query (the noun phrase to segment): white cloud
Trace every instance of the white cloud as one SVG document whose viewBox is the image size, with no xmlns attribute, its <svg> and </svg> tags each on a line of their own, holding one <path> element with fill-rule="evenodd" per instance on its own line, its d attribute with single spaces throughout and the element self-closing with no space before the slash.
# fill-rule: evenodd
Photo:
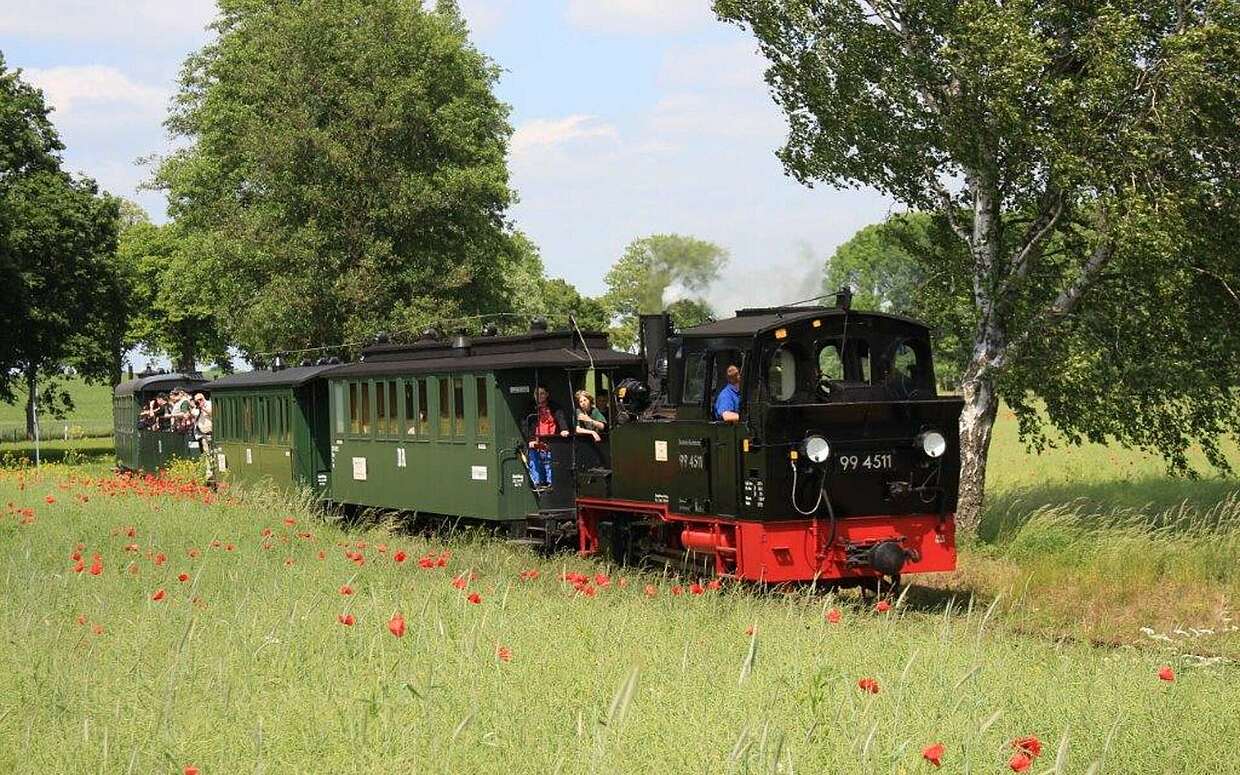
<svg viewBox="0 0 1240 775">
<path fill-rule="evenodd" d="M 612 33 L 616 32 L 650 34 L 682 32 L 715 23 L 709 0 L 568 0 L 568 18 L 573 25 L 598 32 Z"/>
<path fill-rule="evenodd" d="M 536 149 L 560 146 L 577 141 L 605 139 L 614 141 L 619 139 L 619 134 L 615 127 L 599 120 L 596 116 L 577 114 L 556 119 L 534 119 L 526 122 L 516 129 L 511 142 L 512 153 L 515 158 L 520 159 Z"/>
<path fill-rule="evenodd" d="M 162 115 L 170 96 L 169 90 L 133 81 L 115 67 L 100 65 L 84 65 L 26 69 L 23 74 L 29 82 L 43 90 L 48 103 L 56 109 L 53 119 L 56 123 L 75 122 L 85 117 L 95 120 L 102 118 L 101 114 L 122 113 L 130 117 L 146 119 Z"/>
<path fill-rule="evenodd" d="M 0 6 L 0 36 L 77 41 L 127 42 L 147 48 L 158 47 L 182 48 L 188 38 L 198 39 L 204 37 L 203 29 L 216 15 L 215 0 L 5 0 Z"/>
<path fill-rule="evenodd" d="M 462 14 L 466 21 L 471 34 L 486 36 L 498 31 L 507 19 L 515 0 L 462 0 L 460 4 Z"/>
</svg>

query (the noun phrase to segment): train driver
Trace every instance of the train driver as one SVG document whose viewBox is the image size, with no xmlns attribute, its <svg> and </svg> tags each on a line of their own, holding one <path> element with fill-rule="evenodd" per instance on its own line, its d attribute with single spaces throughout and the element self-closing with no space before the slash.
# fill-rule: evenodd
<svg viewBox="0 0 1240 775">
<path fill-rule="evenodd" d="M 715 419 L 728 423 L 737 423 L 740 419 L 739 411 L 741 403 L 740 383 L 741 379 L 741 369 L 735 365 L 729 365 L 726 370 L 726 379 L 727 383 L 718 393 L 714 403 L 714 413 Z"/>
</svg>

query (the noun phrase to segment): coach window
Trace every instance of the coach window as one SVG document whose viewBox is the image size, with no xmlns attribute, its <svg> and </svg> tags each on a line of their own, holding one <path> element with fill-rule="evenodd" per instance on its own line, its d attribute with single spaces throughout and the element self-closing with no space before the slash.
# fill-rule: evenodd
<svg viewBox="0 0 1240 775">
<path fill-rule="evenodd" d="M 706 371 L 706 363 L 707 353 L 687 353 L 685 359 L 685 378 L 682 396 L 682 403 L 689 405 L 698 405 L 702 403 L 705 391 Z"/>
<path fill-rule="evenodd" d="M 375 382 L 376 430 L 376 435 L 381 437 L 387 435 L 388 429 L 387 430 L 388 418 L 386 395 L 383 382 Z"/>
<path fill-rule="evenodd" d="M 422 378 L 417 381 L 418 392 L 417 399 L 418 404 L 417 417 L 417 421 L 418 435 L 424 440 L 428 440 L 430 432 L 428 379 Z"/>
<path fill-rule="evenodd" d="M 465 398 L 464 381 L 462 377 L 458 376 L 453 378 L 454 433 L 455 437 L 463 437 L 465 433 L 466 422 L 465 417 Z"/>
<path fill-rule="evenodd" d="M 404 420 L 402 428 L 403 434 L 407 436 L 416 436 L 417 430 L 415 407 L 416 407 L 414 381 L 410 380 L 403 380 L 403 386 L 404 408 Z"/>
<path fill-rule="evenodd" d="M 452 432 L 450 379 L 441 377 L 436 379 L 439 402 L 439 422 L 438 439 L 450 439 Z"/>
<path fill-rule="evenodd" d="M 242 428 L 245 441 L 252 441 L 254 438 L 254 415 L 253 398 L 248 396 L 243 399 L 242 412 Z"/>
<path fill-rule="evenodd" d="M 476 386 L 477 424 L 476 429 L 478 436 L 488 436 L 491 432 L 491 427 L 488 410 L 488 400 L 487 381 L 486 377 L 476 377 Z"/>
<path fill-rule="evenodd" d="M 349 429 L 351 434 L 360 434 L 359 407 L 359 384 L 351 382 L 349 385 L 349 407 L 350 427 Z"/>
<path fill-rule="evenodd" d="M 397 384 L 395 380 L 389 380 L 387 384 L 389 418 L 387 431 L 390 436 L 398 438 L 401 434 L 400 415 L 399 410 Z"/>
<path fill-rule="evenodd" d="M 796 391 L 797 375 L 796 353 L 791 345 L 786 344 L 780 346 L 771 354 L 767 370 L 767 384 L 770 397 L 776 401 L 787 401 L 792 398 Z"/>
<path fill-rule="evenodd" d="M 360 405 L 359 409 L 360 427 L 360 434 L 366 436 L 371 434 L 372 424 L 371 406 L 370 393 L 371 383 L 363 381 L 360 385 Z"/>
</svg>

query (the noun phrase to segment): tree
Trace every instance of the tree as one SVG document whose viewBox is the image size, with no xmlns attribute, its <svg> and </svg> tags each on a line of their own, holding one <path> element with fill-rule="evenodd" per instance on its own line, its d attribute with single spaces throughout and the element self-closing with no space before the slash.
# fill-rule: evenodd
<svg viewBox="0 0 1240 775">
<path fill-rule="evenodd" d="M 1001 396 L 1014 407 L 1026 436 L 1039 427 L 1032 395 L 1041 398 L 1048 419 L 1071 439 L 1109 439 L 1163 452 L 1173 469 L 1187 469 L 1186 449 L 1196 440 L 1216 466 L 1226 467 L 1217 440 L 1240 427 L 1235 394 L 1239 378 L 1240 327 L 1223 325 L 1238 309 L 1228 289 L 1240 286 L 1234 246 L 1240 164 L 1235 132 L 1240 104 L 1240 27 L 1236 3 L 1201 0 L 1172 4 L 1150 0 L 996 3 L 973 0 L 715 0 L 716 13 L 753 31 L 769 64 L 765 78 L 789 122 L 789 137 L 779 156 L 788 172 L 804 184 L 869 185 L 913 208 L 938 214 L 959 250 L 940 244 L 936 282 L 967 304 L 972 322 L 962 384 L 960 525 L 969 530 L 980 518 L 991 431 Z"/>
<path fill-rule="evenodd" d="M 155 183 L 168 191 L 171 213 L 194 246 L 193 276 L 205 281 L 198 289 L 242 351 L 249 354 L 369 339 L 375 332 L 417 329 L 433 321 L 503 309 L 506 302 L 505 280 L 519 257 L 505 213 L 512 199 L 505 159 L 509 136 L 508 109 L 492 92 L 500 70 L 470 44 L 454 3 L 442 1 L 434 11 L 408 0 L 309 0 L 295 4 L 221 0 L 214 40 L 186 61 L 168 128 L 192 145 L 160 163 Z"/>
<path fill-rule="evenodd" d="M 910 240 L 924 240 L 929 217 L 922 213 L 895 214 L 882 223 L 865 226 L 839 247 L 826 263 L 824 292 L 830 294 L 847 285 L 854 291 L 853 305 L 860 309 L 869 309 L 900 314 L 913 313 L 917 290 L 926 280 L 925 274 L 917 259 L 907 248 L 905 243 Z"/>
<path fill-rule="evenodd" d="M 702 292 L 716 279 L 728 259 L 728 252 L 716 244 L 688 236 L 673 234 L 660 234 L 634 240 L 604 277 L 609 288 L 603 299 L 615 323 L 611 336 L 616 346 L 630 349 L 637 341 L 637 315 L 662 312 L 669 306 L 666 297 L 669 289 L 675 287 L 687 294 Z M 682 305 L 682 313 L 688 312 L 687 319 L 692 319 L 704 310 L 704 316 L 709 317 L 709 307 L 695 307 L 693 311 Z"/>
</svg>

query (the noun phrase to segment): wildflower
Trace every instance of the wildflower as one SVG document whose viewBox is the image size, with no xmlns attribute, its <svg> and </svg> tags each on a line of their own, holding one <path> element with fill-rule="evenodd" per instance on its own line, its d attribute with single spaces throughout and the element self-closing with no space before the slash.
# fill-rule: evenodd
<svg viewBox="0 0 1240 775">
<path fill-rule="evenodd" d="M 140 546 L 135 543 L 129 543 L 123 547 L 124 551 L 128 553 L 135 553 L 140 550 Z"/>
<path fill-rule="evenodd" d="M 55 498 L 51 495 L 49 495 L 45 497 L 45 501 L 48 505 L 52 505 L 56 502 Z"/>
<path fill-rule="evenodd" d="M 891 606 L 889 602 L 885 600 L 879 600 L 874 609 L 879 613 L 885 613 L 891 609 Z"/>
<path fill-rule="evenodd" d="M 320 550 L 317 556 L 318 560 L 324 560 L 326 556 L 325 551 Z"/>
<path fill-rule="evenodd" d="M 235 545 L 231 543 L 227 543 L 224 547 L 226 551 L 231 552 L 235 550 Z"/>
<path fill-rule="evenodd" d="M 674 585 L 671 589 L 671 593 L 675 596 L 681 596 L 684 590 L 681 585 Z"/>
<path fill-rule="evenodd" d="M 648 598 L 652 598 L 656 596 L 658 591 L 654 585 L 646 584 L 644 590 L 644 595 Z"/>
<path fill-rule="evenodd" d="M 167 559 L 166 555 L 161 552 L 155 555 L 153 559 L 154 565 L 161 566 L 165 564 Z"/>
<path fill-rule="evenodd" d="M 404 550 L 398 549 L 392 556 L 394 561 L 398 564 L 402 564 L 406 562 L 408 556 Z"/>
<path fill-rule="evenodd" d="M 104 628 L 101 624 L 96 623 L 92 625 L 92 633 L 97 636 L 104 634 Z"/>
<path fill-rule="evenodd" d="M 338 615 L 338 621 L 345 626 L 350 627 L 354 625 L 355 621 L 354 617 L 351 613 L 347 613 Z"/>
<path fill-rule="evenodd" d="M 1042 745 L 1039 739 L 1033 735 L 1015 739 L 1011 742 L 1011 746 L 1019 752 L 1026 754 L 1031 761 L 1041 755 Z"/>
<path fill-rule="evenodd" d="M 527 581 L 538 579 L 540 576 L 540 571 L 537 569 L 531 569 L 520 572 L 519 576 L 520 580 Z"/>
<path fill-rule="evenodd" d="M 189 574 L 182 572 L 177 577 L 179 581 L 183 583 L 189 581 L 190 577 Z"/>
<path fill-rule="evenodd" d="M 755 625 L 752 624 L 747 627 L 745 631 L 745 635 L 751 637 L 755 635 L 757 630 Z"/>
<path fill-rule="evenodd" d="M 511 650 L 505 646 L 500 646 L 497 650 L 497 658 L 502 662 L 507 663 L 511 661 L 512 657 Z"/>
<path fill-rule="evenodd" d="M 944 745 L 940 742 L 924 747 L 922 753 L 923 758 L 935 766 L 936 768 L 941 766 L 941 761 L 945 751 Z"/>
<path fill-rule="evenodd" d="M 80 550 L 75 549 L 70 556 L 70 559 L 74 561 L 81 561 L 82 558 Z"/>
<path fill-rule="evenodd" d="M 577 589 L 586 597 L 592 598 L 597 595 L 597 591 L 595 587 L 594 587 L 589 584 L 585 584 Z"/>
<path fill-rule="evenodd" d="M 857 683 L 858 688 L 865 692 L 872 694 L 877 694 L 880 690 L 879 686 L 876 680 L 872 678 L 867 677 L 859 679 Z"/>
<path fill-rule="evenodd" d="M 79 559 L 74 565 L 73 569 L 75 573 L 82 573 L 85 569 L 85 565 L 83 561 Z"/>
<path fill-rule="evenodd" d="M 610 584 L 610 580 L 608 576 L 604 574 L 600 573 L 595 575 L 594 580 L 595 584 L 599 587 L 605 587 Z"/>
<path fill-rule="evenodd" d="M 284 564 L 287 567 L 291 567 L 295 561 L 293 557 L 289 557 L 285 559 Z"/>
<path fill-rule="evenodd" d="M 291 527 L 297 524 L 297 520 L 292 517 L 286 517 L 283 521 L 285 525 Z"/>
<path fill-rule="evenodd" d="M 454 588 L 461 590 L 465 589 L 468 583 L 467 577 L 463 574 L 453 578 L 451 583 Z"/>
<path fill-rule="evenodd" d="M 165 591 L 163 588 L 159 588 L 151 597 L 151 600 L 157 602 L 163 600 L 165 597 Z"/>
<path fill-rule="evenodd" d="M 840 610 L 836 608 L 832 608 L 826 613 L 825 617 L 828 622 L 832 624 L 839 624 L 842 618 L 842 614 Z"/>
<path fill-rule="evenodd" d="M 269 538 L 272 534 L 271 528 L 265 527 L 260 532 L 260 536 L 264 538 Z"/>
<path fill-rule="evenodd" d="M 404 636 L 406 629 L 406 624 L 402 615 L 397 611 L 388 622 L 388 628 L 391 633 L 398 638 Z"/>
<path fill-rule="evenodd" d="M 1017 773 L 1023 773 L 1029 770 L 1032 764 L 1032 758 L 1025 754 L 1019 752 L 1012 755 L 1008 763 L 1011 770 Z"/>
<path fill-rule="evenodd" d="M 474 604 L 479 604 L 482 602 L 482 598 L 478 593 L 474 592 L 469 595 L 467 599 L 469 603 Z"/>
<path fill-rule="evenodd" d="M 703 594 L 704 590 L 703 586 L 699 583 L 696 582 L 691 585 L 689 589 L 692 595 L 698 596 Z"/>
<path fill-rule="evenodd" d="M 626 588 L 628 585 L 628 578 L 623 577 L 618 580 L 617 585 L 620 588 Z"/>
<path fill-rule="evenodd" d="M 715 591 L 719 590 L 721 587 L 721 582 L 717 579 L 712 579 L 705 585 L 708 590 Z"/>
<path fill-rule="evenodd" d="M 1175 681 L 1175 675 L 1174 671 L 1170 666 L 1164 665 L 1159 669 L 1157 674 L 1159 679 L 1166 682 L 1171 682 Z"/>
<path fill-rule="evenodd" d="M 128 567 L 128 572 L 132 575 L 136 576 L 140 574 L 140 569 L 137 563 L 131 563 Z"/>
<path fill-rule="evenodd" d="M 192 765 L 187 765 L 184 769 L 183 775 L 199 775 L 199 769 Z"/>
<path fill-rule="evenodd" d="M 196 558 L 200 556 L 200 551 L 196 548 L 190 548 L 187 553 L 190 558 Z"/>
<path fill-rule="evenodd" d="M 103 571 L 103 564 L 100 555 L 95 555 L 89 570 L 90 574 L 94 576 L 99 576 Z"/>
<path fill-rule="evenodd" d="M 436 561 L 434 557 L 429 555 L 424 555 L 418 559 L 419 566 L 424 569 L 433 569 L 436 565 Z"/>
<path fill-rule="evenodd" d="M 88 622 L 85 614 L 79 614 L 76 618 L 76 623 L 80 625 L 84 625 Z"/>
</svg>

